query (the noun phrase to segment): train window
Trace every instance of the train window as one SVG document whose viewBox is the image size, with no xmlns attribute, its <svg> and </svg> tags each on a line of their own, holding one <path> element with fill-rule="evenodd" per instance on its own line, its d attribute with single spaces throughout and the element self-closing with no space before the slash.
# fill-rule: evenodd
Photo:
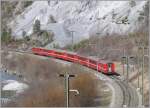
<svg viewBox="0 0 150 108">
<path fill-rule="evenodd" d="M 94 64 L 97 64 L 97 62 L 93 60 L 90 59 L 89 61 Z"/>
<path fill-rule="evenodd" d="M 47 52 L 51 53 L 55 52 L 53 50 L 48 50 Z"/>
<path fill-rule="evenodd" d="M 74 55 L 75 58 L 79 58 L 79 56 L 78 55 Z"/>
<path fill-rule="evenodd" d="M 111 67 L 112 63 L 108 63 L 108 67 Z"/>
<path fill-rule="evenodd" d="M 112 71 L 111 66 L 112 68 L 112 63 L 108 63 L 107 66 L 108 64 L 108 72 L 111 72 Z"/>
<path fill-rule="evenodd" d="M 80 56 L 79 59 L 82 60 L 88 60 L 85 58 Z"/>
<path fill-rule="evenodd" d="M 45 52 L 48 50 L 42 49 L 41 50 Z"/>
<path fill-rule="evenodd" d="M 68 54 L 66 55 L 73 58 L 74 56 L 75 55 Z"/>
<path fill-rule="evenodd" d="M 48 52 L 50 50 L 44 49 L 44 51 Z"/>
<path fill-rule="evenodd" d="M 100 63 L 97 64 L 101 67 L 102 67 L 102 64 Z"/>
<path fill-rule="evenodd" d="M 60 52 L 54 52 L 57 54 L 62 55 L 62 53 Z"/>
<path fill-rule="evenodd" d="M 45 51 L 45 50 L 40 48 L 39 51 Z"/>
<path fill-rule="evenodd" d="M 39 47 L 37 50 L 42 51 Z"/>
</svg>

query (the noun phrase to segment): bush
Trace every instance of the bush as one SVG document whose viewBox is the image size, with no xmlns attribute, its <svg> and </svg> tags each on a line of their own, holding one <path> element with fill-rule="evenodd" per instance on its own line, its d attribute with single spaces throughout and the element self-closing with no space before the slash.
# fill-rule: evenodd
<svg viewBox="0 0 150 108">
<path fill-rule="evenodd" d="M 130 6 L 132 7 L 136 6 L 136 2 L 132 0 L 132 1 L 129 2 Z"/>
<path fill-rule="evenodd" d="M 42 30 L 41 32 L 41 36 L 46 40 L 48 40 L 48 42 L 52 42 L 54 37 L 54 36 L 53 32 L 49 32 L 45 30 Z"/>
<path fill-rule="evenodd" d="M 58 87 L 56 84 L 55 86 L 49 81 L 50 82 L 46 82 L 39 84 L 41 83 L 34 85 L 32 85 L 32 87 L 22 94 L 21 95 L 19 98 L 17 98 L 16 102 L 12 102 L 7 105 L 8 108 L 8 106 L 11 107 L 9 106 L 13 107 L 11 106 L 15 107 L 13 106 L 20 107 L 62 107 L 66 106 L 63 104 L 65 104 L 64 97 L 64 91 L 62 87 Z"/>
<path fill-rule="evenodd" d="M 74 51 L 78 51 L 78 50 L 87 46 L 89 41 L 90 40 L 87 39 L 83 40 L 78 43 L 73 45 L 74 46 L 70 45 L 68 45 L 64 48 L 69 50 L 71 51 L 73 50 Z"/>
<path fill-rule="evenodd" d="M 86 40 L 84 40 L 80 42 L 79 43 L 74 45 L 73 48 L 75 51 L 79 49 L 79 48 L 86 47 L 89 41 L 87 38 Z"/>
<path fill-rule="evenodd" d="M 54 18 L 54 16 L 50 15 L 49 18 L 49 22 L 52 23 L 57 23 L 57 22 Z"/>
<path fill-rule="evenodd" d="M 11 31 L 7 31 L 5 28 L 2 32 L 1 41 L 7 44 L 11 41 Z"/>
<path fill-rule="evenodd" d="M 59 49 L 60 48 L 59 44 L 55 43 L 53 44 L 53 48 Z"/>
<path fill-rule="evenodd" d="M 29 6 L 34 2 L 32 1 L 25 1 L 24 4 L 24 8 L 28 7 Z"/>
<path fill-rule="evenodd" d="M 126 17 L 122 19 L 122 22 L 123 24 L 127 24 L 128 20 L 128 19 L 127 15 Z"/>
<path fill-rule="evenodd" d="M 24 39 L 26 41 L 30 41 L 30 37 L 29 36 L 25 36 Z"/>
</svg>

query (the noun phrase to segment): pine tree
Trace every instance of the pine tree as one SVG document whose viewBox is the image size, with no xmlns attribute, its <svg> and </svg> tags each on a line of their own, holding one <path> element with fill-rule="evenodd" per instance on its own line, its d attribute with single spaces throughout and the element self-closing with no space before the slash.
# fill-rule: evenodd
<svg viewBox="0 0 150 108">
<path fill-rule="evenodd" d="M 41 28 L 40 27 L 41 25 L 39 20 L 37 20 L 39 19 L 35 20 L 35 22 L 33 26 L 33 33 L 40 33 Z"/>
<path fill-rule="evenodd" d="M 23 38 L 27 37 L 26 36 L 26 31 L 23 30 L 22 33 Z"/>
</svg>

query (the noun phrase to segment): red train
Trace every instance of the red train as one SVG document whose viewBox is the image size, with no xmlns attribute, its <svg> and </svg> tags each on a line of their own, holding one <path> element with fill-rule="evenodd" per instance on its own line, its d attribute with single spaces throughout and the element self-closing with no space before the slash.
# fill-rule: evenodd
<svg viewBox="0 0 150 108">
<path fill-rule="evenodd" d="M 91 59 L 90 59 L 86 57 L 80 56 L 76 54 L 73 54 L 65 52 L 53 50 L 51 50 L 40 48 L 32 48 L 32 52 L 35 54 L 45 56 L 56 57 L 54 58 L 61 59 L 66 61 L 75 62 L 73 63 L 78 63 L 85 66 L 93 69 L 98 70 L 98 71 L 108 75 L 118 75 L 115 71 L 115 64 L 111 62 L 100 60 L 102 61 L 98 61 Z"/>
</svg>

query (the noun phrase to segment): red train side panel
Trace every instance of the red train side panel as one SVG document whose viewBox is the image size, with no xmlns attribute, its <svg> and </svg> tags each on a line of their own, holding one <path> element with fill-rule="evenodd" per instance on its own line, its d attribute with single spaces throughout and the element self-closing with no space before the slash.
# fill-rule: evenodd
<svg viewBox="0 0 150 108">
<path fill-rule="evenodd" d="M 67 52 L 61 52 L 53 50 L 49 50 L 41 48 L 32 48 L 32 52 L 35 54 L 37 54 L 43 56 L 47 56 L 54 57 L 60 59 L 66 60 L 72 62 L 78 63 L 80 64 L 96 70 L 98 69 L 98 71 L 103 73 L 106 74 L 115 74 L 115 65 L 114 63 L 110 63 L 104 62 L 98 63 L 96 62 L 98 61 L 94 60 L 84 57 L 73 54 L 65 53 Z"/>
</svg>

